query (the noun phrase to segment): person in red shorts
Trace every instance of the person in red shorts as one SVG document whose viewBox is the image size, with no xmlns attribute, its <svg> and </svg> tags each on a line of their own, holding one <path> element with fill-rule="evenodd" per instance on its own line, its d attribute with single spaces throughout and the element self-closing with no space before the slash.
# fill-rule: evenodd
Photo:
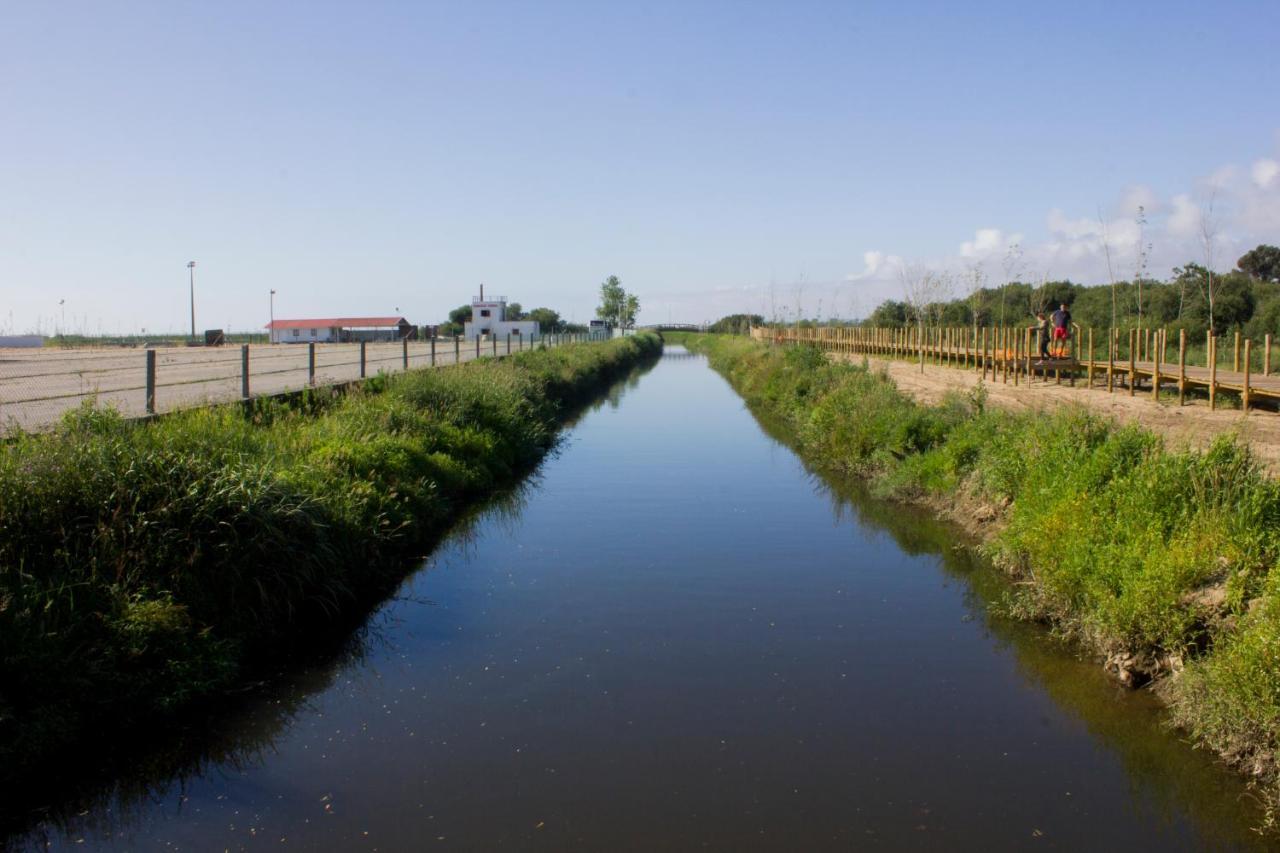
<svg viewBox="0 0 1280 853">
<path fill-rule="evenodd" d="M 1060 358 L 1065 357 L 1067 347 L 1070 334 L 1071 315 L 1067 305 L 1063 303 L 1057 311 L 1053 312 L 1051 319 L 1053 326 L 1052 332 L 1055 350 L 1055 357 Z"/>
</svg>

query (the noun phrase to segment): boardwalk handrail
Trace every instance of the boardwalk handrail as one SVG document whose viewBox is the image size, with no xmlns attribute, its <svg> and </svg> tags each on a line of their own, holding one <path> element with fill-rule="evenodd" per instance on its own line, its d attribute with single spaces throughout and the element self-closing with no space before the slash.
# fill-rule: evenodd
<svg viewBox="0 0 1280 853">
<path fill-rule="evenodd" d="M 1244 412 L 1261 397 L 1280 402 L 1280 379 L 1271 374 L 1272 335 L 1264 336 L 1260 377 L 1253 364 L 1254 342 L 1234 332 L 1232 371 L 1218 369 L 1218 336 L 1205 335 L 1205 366 L 1189 365 L 1186 330 L 1178 330 L 1176 367 L 1170 358 L 1168 329 L 1145 327 L 1106 329 L 1105 358 L 1098 359 L 1094 329 L 1072 322 L 1070 357 L 1041 362 L 1034 353 L 1032 329 L 1021 326 L 950 326 L 928 325 L 876 326 L 852 325 L 830 326 L 763 326 L 750 328 L 750 337 L 778 345 L 809 345 L 844 354 L 862 354 L 925 364 L 947 365 L 979 370 L 984 379 L 1006 383 L 1034 382 L 1037 378 L 1061 384 L 1064 375 L 1073 386 L 1077 378 L 1084 378 L 1087 387 L 1095 387 L 1095 380 L 1105 380 L 1105 389 L 1112 393 L 1121 385 L 1132 397 L 1144 382 L 1156 401 L 1163 386 L 1176 386 L 1179 406 L 1185 404 L 1187 389 L 1202 388 L 1207 392 L 1210 408 L 1216 408 L 1219 390 L 1239 392 Z"/>
</svg>

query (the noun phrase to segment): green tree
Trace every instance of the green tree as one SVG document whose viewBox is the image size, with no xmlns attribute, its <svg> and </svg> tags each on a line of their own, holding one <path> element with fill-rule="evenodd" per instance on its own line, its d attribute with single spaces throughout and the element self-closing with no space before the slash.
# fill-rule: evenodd
<svg viewBox="0 0 1280 853">
<path fill-rule="evenodd" d="M 637 316 L 640 310 L 640 305 L 638 297 L 634 294 L 627 294 L 624 300 L 622 313 L 620 318 L 622 329 L 630 328 L 634 327 Z"/>
<path fill-rule="evenodd" d="M 506 305 L 504 316 L 505 320 L 512 321 L 516 321 L 528 319 L 527 315 L 523 311 L 521 303 L 517 302 L 511 302 Z"/>
<path fill-rule="evenodd" d="M 746 334 L 752 326 L 763 326 L 765 322 L 763 316 L 756 314 L 734 314 L 723 317 L 710 325 L 708 331 L 717 333 L 734 334 Z"/>
<path fill-rule="evenodd" d="M 559 313 L 549 308 L 541 307 L 530 310 L 527 315 L 527 319 L 533 320 L 538 322 L 542 333 L 557 333 L 561 331 L 562 322 Z"/>
<path fill-rule="evenodd" d="M 1237 262 L 1237 267 L 1255 280 L 1276 282 L 1280 280 L 1280 247 L 1264 244 L 1256 247 L 1245 254 Z"/>
<path fill-rule="evenodd" d="M 469 303 L 454 309 L 449 312 L 449 322 L 454 325 L 461 326 L 472 319 L 472 307 Z"/>
<path fill-rule="evenodd" d="M 621 327 L 627 301 L 627 295 L 618 277 L 612 274 L 602 283 L 600 291 L 600 303 L 596 310 L 596 316 L 613 326 Z"/>
</svg>

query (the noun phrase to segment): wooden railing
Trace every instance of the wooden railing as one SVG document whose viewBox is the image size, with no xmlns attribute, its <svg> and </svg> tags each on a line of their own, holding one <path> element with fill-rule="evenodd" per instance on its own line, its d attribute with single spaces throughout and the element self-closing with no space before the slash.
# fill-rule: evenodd
<svg viewBox="0 0 1280 853">
<path fill-rule="evenodd" d="M 1264 338 L 1261 371 L 1253 368 L 1253 342 L 1234 333 L 1232 370 L 1218 368 L 1220 337 L 1205 335 L 1203 366 L 1190 363 L 1186 330 L 1179 330 L 1174 339 L 1176 358 L 1172 357 L 1170 335 L 1163 329 L 1111 329 L 1096 337 L 1094 329 L 1075 326 L 1063 357 L 1041 359 L 1036 349 L 1034 329 L 1019 327 L 987 328 L 932 326 L 877 327 L 756 327 L 749 332 L 753 338 L 781 345 L 809 345 L 844 354 L 858 354 L 919 362 L 922 370 L 927 363 L 977 370 L 985 380 L 1017 384 L 1039 380 L 1060 383 L 1065 376 L 1072 385 L 1081 377 L 1089 388 L 1104 386 L 1109 393 L 1123 387 L 1133 397 L 1144 383 L 1155 400 L 1163 388 L 1176 388 L 1179 406 L 1185 403 L 1188 392 L 1196 387 L 1205 390 L 1211 408 L 1216 408 L 1218 392 L 1224 390 L 1239 393 L 1244 411 L 1260 399 L 1280 400 L 1280 380 L 1272 375 L 1271 335 Z"/>
</svg>

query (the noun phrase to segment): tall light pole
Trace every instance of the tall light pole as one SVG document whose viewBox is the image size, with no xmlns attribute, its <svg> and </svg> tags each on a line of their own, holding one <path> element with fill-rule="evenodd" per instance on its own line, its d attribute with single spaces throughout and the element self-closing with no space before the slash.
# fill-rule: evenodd
<svg viewBox="0 0 1280 853">
<path fill-rule="evenodd" d="M 270 303 L 269 310 L 269 320 L 270 320 L 268 328 L 269 332 L 268 343 L 274 343 L 274 297 L 276 293 L 275 289 L 270 289 L 269 296 Z"/>
<path fill-rule="evenodd" d="M 191 337 L 194 341 L 196 337 L 195 326 L 194 295 L 194 274 L 195 262 L 190 260 L 187 265 L 190 277 L 191 323 Z"/>
</svg>

